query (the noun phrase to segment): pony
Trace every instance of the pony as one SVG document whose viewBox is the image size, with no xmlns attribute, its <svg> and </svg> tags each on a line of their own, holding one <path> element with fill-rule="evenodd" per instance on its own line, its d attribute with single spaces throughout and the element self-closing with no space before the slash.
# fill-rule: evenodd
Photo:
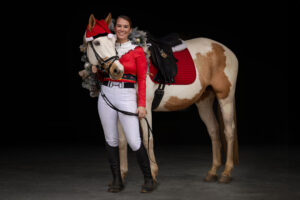
<svg viewBox="0 0 300 200">
<path fill-rule="evenodd" d="M 236 83 L 238 71 L 238 60 L 234 53 L 224 45 L 211 39 L 201 37 L 183 41 L 191 55 L 195 66 L 196 74 L 196 78 L 193 83 L 186 85 L 165 85 L 165 93 L 158 107 L 152 111 L 157 112 L 165 112 L 181 110 L 195 104 L 198 110 L 200 118 L 204 123 L 211 140 L 212 148 L 212 163 L 211 167 L 208 171 L 204 181 L 209 182 L 217 181 L 221 183 L 228 183 L 232 181 L 231 173 L 235 165 L 239 164 L 238 153 L 238 147 L 236 119 L 235 94 Z M 116 37 L 101 36 L 93 41 L 93 49 L 91 44 L 85 43 L 86 52 L 90 65 L 98 65 L 100 61 L 96 59 L 95 51 L 103 61 L 116 56 L 115 45 Z M 143 136 L 143 143 L 147 150 L 149 156 L 152 176 L 156 181 L 158 174 L 158 166 L 155 160 L 153 134 L 148 135 L 148 128 L 145 120 L 140 120 L 140 123 Z M 127 154 L 127 142 L 122 127 L 118 121 L 121 177 L 124 180 L 128 171 Z M 159 84 L 152 81 L 148 72 L 146 80 L 146 108 L 147 112 L 146 117 L 152 129 L 152 112 L 151 107 L 155 92 Z M 112 79 L 118 79 L 123 76 L 124 68 L 118 60 L 114 60 L 108 72 Z M 222 149 L 222 145 L 225 152 L 226 159 L 224 170 L 219 177 L 216 172 L 223 164 L 221 159 Z M 213 109 L 213 103 L 217 99 L 219 112 L 218 121 Z M 92 14 L 89 19 L 89 27 L 93 27 L 95 23 L 95 19 Z M 104 21 L 110 26 L 112 18 L 110 12 Z M 149 50 L 144 53 L 149 54 Z"/>
</svg>

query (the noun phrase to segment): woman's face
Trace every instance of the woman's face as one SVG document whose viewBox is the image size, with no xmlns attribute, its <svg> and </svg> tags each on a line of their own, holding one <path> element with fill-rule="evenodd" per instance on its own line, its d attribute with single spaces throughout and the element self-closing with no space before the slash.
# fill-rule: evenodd
<svg viewBox="0 0 300 200">
<path fill-rule="evenodd" d="M 115 31 L 118 41 L 122 43 L 123 42 L 124 42 L 128 41 L 128 37 L 131 31 L 131 29 L 130 25 L 128 21 L 122 18 L 118 18 L 115 26 Z"/>
</svg>

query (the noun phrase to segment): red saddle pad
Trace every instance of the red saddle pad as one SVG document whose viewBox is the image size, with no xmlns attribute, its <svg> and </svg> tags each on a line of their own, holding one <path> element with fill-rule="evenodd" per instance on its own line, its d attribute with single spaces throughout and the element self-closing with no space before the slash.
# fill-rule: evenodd
<svg viewBox="0 0 300 200">
<path fill-rule="evenodd" d="M 175 81 L 176 82 L 171 84 L 174 85 L 185 85 L 193 83 L 196 77 L 196 72 L 194 62 L 187 48 L 181 51 L 172 53 L 177 60 L 177 74 L 174 79 Z M 157 82 L 153 80 L 157 72 L 157 70 L 152 63 L 150 58 L 150 78 L 151 78 L 153 82 L 157 83 Z"/>
</svg>

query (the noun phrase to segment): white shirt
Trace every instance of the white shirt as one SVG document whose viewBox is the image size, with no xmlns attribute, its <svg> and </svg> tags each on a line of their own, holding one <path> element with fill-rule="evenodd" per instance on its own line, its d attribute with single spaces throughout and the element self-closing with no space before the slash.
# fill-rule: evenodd
<svg viewBox="0 0 300 200">
<path fill-rule="evenodd" d="M 116 48 L 119 58 L 120 58 L 125 54 L 131 50 L 135 49 L 137 46 L 138 45 L 133 45 L 130 40 L 128 42 L 122 43 L 116 43 Z"/>
</svg>

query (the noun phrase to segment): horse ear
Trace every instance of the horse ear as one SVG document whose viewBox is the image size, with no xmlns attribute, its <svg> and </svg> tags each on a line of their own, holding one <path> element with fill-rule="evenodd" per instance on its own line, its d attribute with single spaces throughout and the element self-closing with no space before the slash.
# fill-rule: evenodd
<svg viewBox="0 0 300 200">
<path fill-rule="evenodd" d="M 107 17 L 105 19 L 106 24 L 109 26 L 110 25 L 112 16 L 110 12 Z"/>
<path fill-rule="evenodd" d="M 88 28 L 90 32 L 94 27 L 96 23 L 96 20 L 93 14 L 91 14 L 89 18 L 89 21 Z"/>
</svg>

